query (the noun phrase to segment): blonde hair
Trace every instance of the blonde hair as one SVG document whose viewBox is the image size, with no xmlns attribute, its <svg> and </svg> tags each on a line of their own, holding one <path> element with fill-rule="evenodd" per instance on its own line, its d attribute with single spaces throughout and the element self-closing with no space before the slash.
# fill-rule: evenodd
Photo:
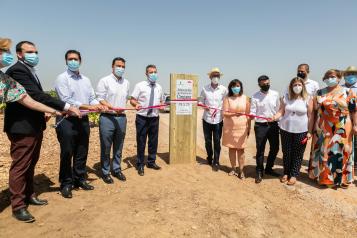
<svg viewBox="0 0 357 238">
<path fill-rule="evenodd" d="M 9 50 L 11 46 L 12 42 L 11 39 L 7 38 L 0 38 L 0 49 L 7 50 Z"/>
<path fill-rule="evenodd" d="M 308 95 L 305 84 L 303 79 L 299 77 L 295 77 L 290 81 L 288 93 L 289 100 L 293 100 L 298 98 L 298 96 L 301 96 L 305 101 L 308 97 Z M 296 95 L 293 91 L 293 84 L 297 82 L 298 82 L 302 84 L 302 90 L 300 94 L 301 95 Z"/>
</svg>

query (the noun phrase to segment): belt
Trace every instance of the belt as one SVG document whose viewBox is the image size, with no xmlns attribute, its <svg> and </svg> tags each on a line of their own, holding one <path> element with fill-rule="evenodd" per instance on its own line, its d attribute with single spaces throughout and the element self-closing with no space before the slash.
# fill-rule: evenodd
<svg viewBox="0 0 357 238">
<path fill-rule="evenodd" d="M 278 123 L 275 121 L 273 122 L 255 122 L 256 125 L 260 125 L 265 126 L 274 125 Z"/>
<path fill-rule="evenodd" d="M 101 113 L 102 116 L 107 116 L 122 117 L 126 117 L 126 114 L 120 113 L 121 114 L 107 113 Z"/>
</svg>

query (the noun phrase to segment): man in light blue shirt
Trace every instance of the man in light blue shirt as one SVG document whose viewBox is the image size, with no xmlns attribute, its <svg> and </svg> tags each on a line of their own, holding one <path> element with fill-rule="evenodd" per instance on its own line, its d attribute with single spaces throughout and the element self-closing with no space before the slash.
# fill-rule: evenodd
<svg viewBox="0 0 357 238">
<path fill-rule="evenodd" d="M 85 190 L 92 190 L 95 188 L 88 184 L 85 179 L 86 171 L 86 164 L 88 152 L 90 130 L 88 117 L 84 116 L 81 118 L 71 117 L 63 118 L 60 117 L 56 119 L 63 121 L 57 126 L 56 131 L 61 150 L 60 159 L 60 167 L 59 178 L 61 185 L 60 187 L 62 196 L 66 198 L 72 198 L 72 187 L 80 187 Z M 93 88 L 89 79 L 79 72 L 79 68 L 81 63 L 81 57 L 80 52 L 73 50 L 69 50 L 65 55 L 66 62 L 68 69 L 63 73 L 58 76 L 55 85 L 55 89 L 61 100 L 83 110 L 104 110 L 107 108 L 100 104 L 96 98 Z M 72 157 L 73 159 L 73 169 L 72 166 Z"/>
</svg>

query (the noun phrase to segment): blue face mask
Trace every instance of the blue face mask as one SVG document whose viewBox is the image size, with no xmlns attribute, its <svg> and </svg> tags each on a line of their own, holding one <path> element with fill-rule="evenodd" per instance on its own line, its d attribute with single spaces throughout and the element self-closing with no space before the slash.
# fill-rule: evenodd
<svg viewBox="0 0 357 238">
<path fill-rule="evenodd" d="M 117 77 L 121 78 L 123 75 L 125 71 L 125 69 L 121 67 L 115 67 L 114 69 L 114 73 Z"/>
<path fill-rule="evenodd" d="M 67 66 L 69 70 L 75 72 L 79 70 L 80 65 L 79 61 L 75 60 L 68 60 L 67 62 Z"/>
<path fill-rule="evenodd" d="M 148 79 L 152 82 L 156 82 L 158 78 L 158 77 L 157 73 L 152 73 L 148 75 Z"/>
<path fill-rule="evenodd" d="M 324 83 L 329 87 L 333 87 L 337 85 L 338 85 L 338 81 L 336 77 L 331 77 L 326 79 L 325 78 Z"/>
<path fill-rule="evenodd" d="M 33 67 L 35 67 L 39 62 L 39 58 L 37 53 L 25 53 L 24 56 L 24 62 L 28 64 Z"/>
<path fill-rule="evenodd" d="M 345 78 L 344 78 L 346 83 L 350 85 L 352 85 L 356 83 L 357 81 L 357 76 L 355 75 L 347 75 L 349 76 L 345 76 Z"/>
<path fill-rule="evenodd" d="M 239 94 L 241 90 L 241 88 L 239 87 L 232 87 L 231 89 L 234 95 L 235 94 Z"/>
<path fill-rule="evenodd" d="M 14 59 L 13 55 L 7 52 L 3 52 L 2 55 L 1 64 L 5 67 L 6 67 L 12 64 Z"/>
</svg>

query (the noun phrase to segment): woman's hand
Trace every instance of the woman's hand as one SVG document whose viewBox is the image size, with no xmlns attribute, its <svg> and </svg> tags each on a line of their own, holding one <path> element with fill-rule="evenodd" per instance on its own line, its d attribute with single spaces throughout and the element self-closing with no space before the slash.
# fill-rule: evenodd
<svg viewBox="0 0 357 238">
<path fill-rule="evenodd" d="M 311 133 L 308 132 L 306 136 L 308 140 L 312 138 L 312 137 Z"/>
<path fill-rule="evenodd" d="M 353 134 L 356 135 L 357 135 L 357 125 L 354 125 L 353 128 Z"/>
</svg>

